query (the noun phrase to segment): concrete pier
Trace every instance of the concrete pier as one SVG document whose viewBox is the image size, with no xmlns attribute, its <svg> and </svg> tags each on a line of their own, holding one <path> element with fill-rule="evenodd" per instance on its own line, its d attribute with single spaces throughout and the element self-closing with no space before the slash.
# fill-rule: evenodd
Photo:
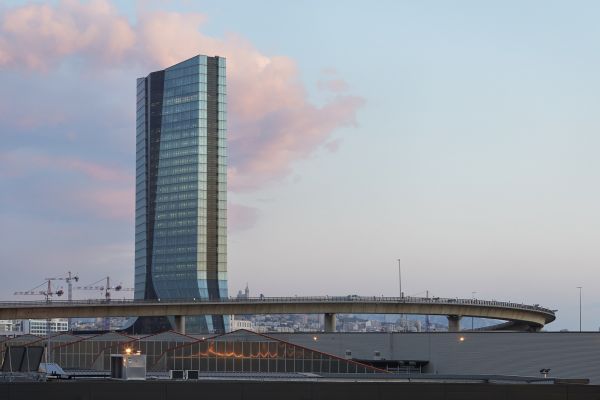
<svg viewBox="0 0 600 400">
<path fill-rule="evenodd" d="M 324 318 L 325 332 L 336 332 L 336 314 L 332 313 L 324 313 Z"/>
<path fill-rule="evenodd" d="M 449 315 L 447 316 L 448 322 L 448 331 L 451 332 L 459 332 L 460 330 L 460 321 L 462 317 L 458 315 Z"/>
<path fill-rule="evenodd" d="M 184 334 L 186 333 L 185 324 L 185 316 L 181 315 L 176 315 L 175 317 L 174 315 L 175 323 L 175 331 L 179 333 Z"/>
</svg>

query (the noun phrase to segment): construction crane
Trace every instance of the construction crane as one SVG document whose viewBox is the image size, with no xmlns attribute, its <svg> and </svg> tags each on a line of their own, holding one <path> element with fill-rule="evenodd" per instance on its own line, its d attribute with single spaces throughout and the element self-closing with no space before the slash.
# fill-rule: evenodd
<svg viewBox="0 0 600 400">
<path fill-rule="evenodd" d="M 72 294 L 73 288 L 72 281 L 78 282 L 80 280 L 79 279 L 78 275 L 74 275 L 69 271 L 68 271 L 66 276 L 54 278 L 45 278 L 48 280 L 59 280 L 66 281 L 67 285 L 68 301 L 71 302 L 72 300 Z M 72 324 L 72 319 L 68 317 L 68 325 L 70 331 Z"/>
<path fill-rule="evenodd" d="M 62 296 L 64 293 L 63 289 L 61 288 L 55 291 L 52 290 L 52 281 L 57 279 L 55 278 L 47 278 L 45 282 L 27 291 L 20 291 L 14 292 L 14 295 L 40 295 L 45 296 L 46 302 L 50 302 L 50 297 L 55 295 L 58 297 Z M 45 290 L 39 289 L 44 286 L 46 286 Z"/>
<path fill-rule="evenodd" d="M 68 271 L 67 276 L 65 277 L 50 278 L 46 278 L 47 281 L 52 280 L 60 280 L 65 281 L 67 282 L 68 292 L 67 290 L 68 296 L 68 302 L 72 301 L 72 289 L 73 291 L 72 281 L 78 282 L 80 280 L 79 279 L 78 275 L 72 275 L 71 271 Z"/>
<path fill-rule="evenodd" d="M 111 295 L 111 291 L 119 292 L 120 291 L 133 291 L 133 288 L 124 288 L 121 284 L 114 286 L 110 286 L 110 277 L 108 276 L 97 281 L 85 286 L 76 287 L 75 289 L 80 290 L 95 290 L 104 291 L 105 300 L 110 302 Z M 97 285 L 100 283 L 105 281 L 105 285 Z"/>
</svg>

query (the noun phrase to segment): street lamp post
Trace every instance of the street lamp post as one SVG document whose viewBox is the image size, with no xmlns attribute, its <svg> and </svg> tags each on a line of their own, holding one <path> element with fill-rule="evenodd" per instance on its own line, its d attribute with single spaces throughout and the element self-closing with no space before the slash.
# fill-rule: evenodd
<svg viewBox="0 0 600 400">
<path fill-rule="evenodd" d="M 398 259 L 398 265 L 399 283 L 399 293 L 401 298 L 403 297 L 402 290 L 402 283 L 401 266 L 401 259 Z"/>
<path fill-rule="evenodd" d="M 470 329 L 474 330 L 474 317 L 471 318 L 472 322 L 471 320 L 472 324 L 472 328 Z M 476 291 L 472 291 L 472 298 L 474 301 L 475 297 L 476 292 L 477 293 Z"/>
<path fill-rule="evenodd" d="M 582 287 L 580 286 L 576 288 L 580 289 L 579 290 L 579 331 L 582 332 Z"/>
<path fill-rule="evenodd" d="M 402 301 L 403 296 L 402 289 L 402 284 L 401 265 L 401 258 L 397 259 L 398 263 L 398 267 L 399 285 L 399 292 L 400 298 Z M 400 314 L 400 329 L 404 330 L 403 318 L 403 314 Z"/>
</svg>

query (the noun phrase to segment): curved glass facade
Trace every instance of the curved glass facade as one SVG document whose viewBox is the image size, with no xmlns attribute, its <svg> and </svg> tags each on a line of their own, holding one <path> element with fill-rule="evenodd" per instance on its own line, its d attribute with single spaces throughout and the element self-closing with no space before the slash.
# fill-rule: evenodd
<svg viewBox="0 0 600 400">
<path fill-rule="evenodd" d="M 194 299 L 216 299 L 227 296 L 227 192 L 226 89 L 225 58 L 199 55 L 161 71 L 154 72 L 137 80 L 136 175 L 136 241 L 135 264 L 135 299 Z M 193 332 L 224 332 L 227 321 L 220 316 L 187 318 L 187 330 Z"/>
</svg>

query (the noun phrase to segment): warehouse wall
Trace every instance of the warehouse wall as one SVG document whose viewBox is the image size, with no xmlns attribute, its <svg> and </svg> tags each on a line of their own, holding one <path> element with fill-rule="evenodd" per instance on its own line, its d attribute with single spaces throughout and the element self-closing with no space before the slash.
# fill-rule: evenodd
<svg viewBox="0 0 600 400">
<path fill-rule="evenodd" d="M 600 384 L 600 333 L 592 332 L 541 332 L 537 333 L 515 332 L 464 332 L 458 333 L 437 332 L 433 333 L 330 333 L 308 334 L 268 334 L 273 337 L 343 357 L 346 350 L 352 350 L 352 358 L 365 359 L 373 359 L 374 350 L 380 351 L 382 358 L 394 360 L 428 360 L 429 364 L 425 372 L 445 374 L 490 374 L 540 376 L 539 370 L 543 368 L 551 368 L 550 376 L 566 378 L 589 378 L 592 384 Z"/>
</svg>

